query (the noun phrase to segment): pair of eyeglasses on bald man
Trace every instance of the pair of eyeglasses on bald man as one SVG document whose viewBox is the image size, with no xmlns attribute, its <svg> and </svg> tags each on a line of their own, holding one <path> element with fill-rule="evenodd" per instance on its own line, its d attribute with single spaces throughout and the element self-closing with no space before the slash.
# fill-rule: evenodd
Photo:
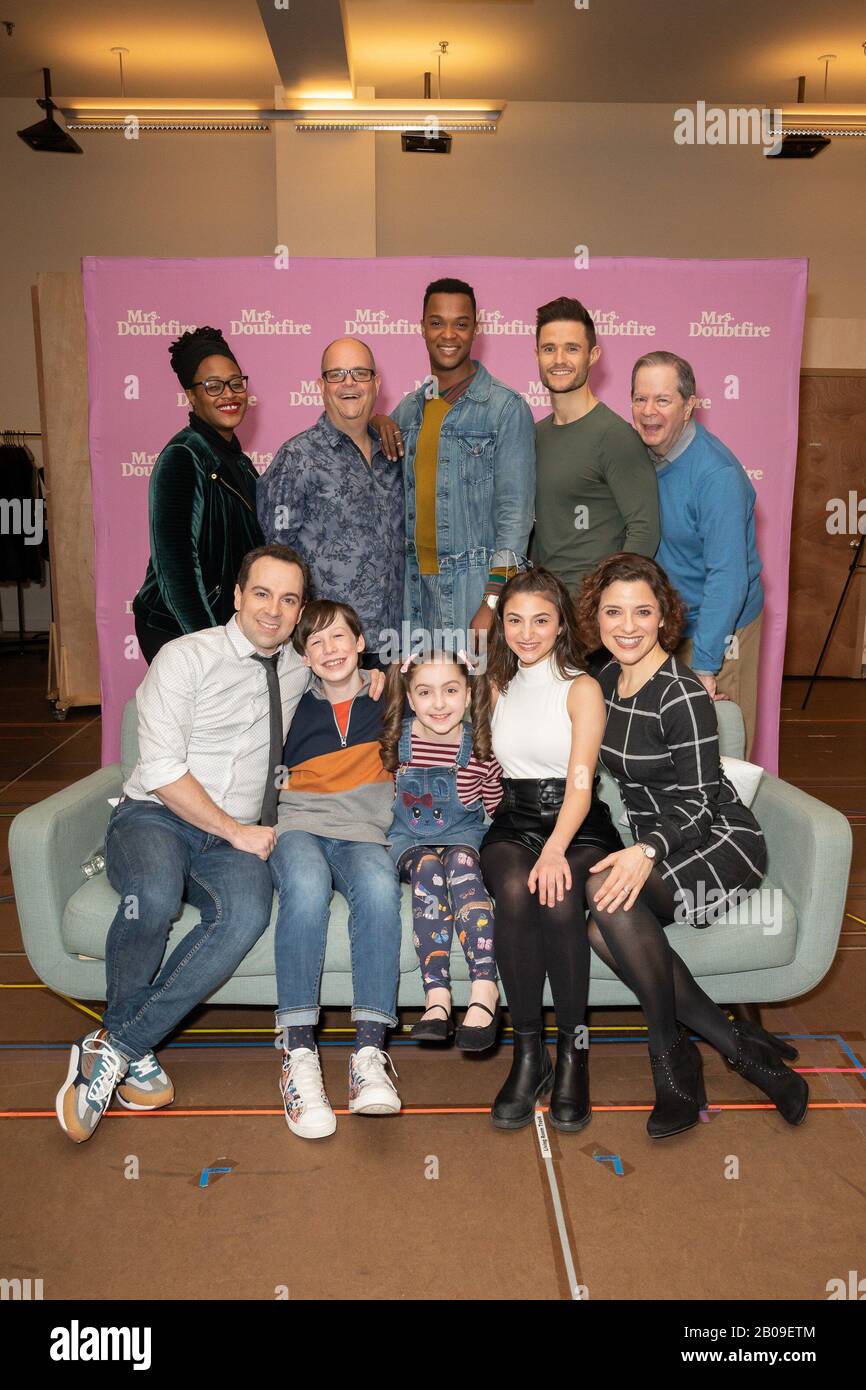
<svg viewBox="0 0 866 1390">
<path fill-rule="evenodd" d="M 375 368 L 367 367 L 353 367 L 351 368 L 333 368 L 322 371 L 322 379 L 329 384 L 338 384 L 343 382 L 347 376 L 351 376 L 352 380 L 357 383 L 366 383 L 372 380 L 375 375 Z"/>
<path fill-rule="evenodd" d="M 210 377 L 201 381 L 192 383 L 193 386 L 201 386 L 210 397 L 217 397 L 223 393 L 226 388 L 235 394 L 246 394 L 249 375 L 238 375 L 226 380 L 214 377 Z"/>
</svg>

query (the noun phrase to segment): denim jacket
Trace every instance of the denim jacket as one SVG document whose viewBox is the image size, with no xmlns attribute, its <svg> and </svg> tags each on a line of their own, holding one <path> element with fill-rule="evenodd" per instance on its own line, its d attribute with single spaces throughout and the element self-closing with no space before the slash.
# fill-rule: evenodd
<svg viewBox="0 0 866 1390">
<path fill-rule="evenodd" d="M 473 380 L 463 395 L 450 408 L 441 426 L 437 475 L 436 530 L 439 558 L 447 568 L 458 571 L 469 567 L 471 554 L 484 568 L 508 564 L 525 565 L 528 540 L 534 519 L 535 487 L 535 429 L 532 414 L 520 395 L 494 378 L 479 362 Z M 414 560 L 416 513 L 414 458 L 422 422 L 426 386 L 406 396 L 392 413 L 403 435 L 406 503 L 406 557 Z"/>
</svg>

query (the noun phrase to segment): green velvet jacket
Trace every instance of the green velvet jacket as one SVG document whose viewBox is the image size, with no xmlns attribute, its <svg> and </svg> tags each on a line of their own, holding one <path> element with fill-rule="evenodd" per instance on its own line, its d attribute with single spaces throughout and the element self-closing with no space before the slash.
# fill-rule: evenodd
<svg viewBox="0 0 866 1390">
<path fill-rule="evenodd" d="M 234 590 L 241 559 L 247 551 L 265 543 L 255 512 L 256 469 L 240 450 L 232 459 L 222 456 L 200 430 L 189 426 L 178 432 L 159 454 L 150 479 L 148 505 L 151 554 L 144 582 L 133 603 L 133 612 L 150 627 L 178 635 L 226 623 L 234 611 Z"/>
</svg>

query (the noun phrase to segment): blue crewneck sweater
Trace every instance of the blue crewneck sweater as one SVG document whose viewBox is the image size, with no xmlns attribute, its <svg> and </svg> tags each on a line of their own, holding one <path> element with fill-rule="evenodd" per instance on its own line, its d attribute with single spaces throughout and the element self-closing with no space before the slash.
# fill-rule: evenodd
<svg viewBox="0 0 866 1390">
<path fill-rule="evenodd" d="M 694 638 L 692 665 L 695 670 L 717 673 L 724 662 L 726 646 L 735 631 L 753 621 L 763 609 L 763 592 L 755 532 L 755 489 L 738 460 L 724 444 L 697 422 L 694 439 L 672 462 L 657 461 L 662 540 L 655 557 L 687 604 L 688 618 L 684 636 Z"/>
</svg>

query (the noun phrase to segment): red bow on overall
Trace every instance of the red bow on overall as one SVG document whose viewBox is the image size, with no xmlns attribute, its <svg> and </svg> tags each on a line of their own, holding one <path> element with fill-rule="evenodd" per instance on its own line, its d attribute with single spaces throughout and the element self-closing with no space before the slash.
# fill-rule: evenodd
<svg viewBox="0 0 866 1390">
<path fill-rule="evenodd" d="M 433 799 L 432 794 L 428 793 L 418 797 L 405 792 L 402 795 L 403 804 L 408 807 L 414 804 L 420 804 L 428 808 L 433 808 Z"/>
</svg>

